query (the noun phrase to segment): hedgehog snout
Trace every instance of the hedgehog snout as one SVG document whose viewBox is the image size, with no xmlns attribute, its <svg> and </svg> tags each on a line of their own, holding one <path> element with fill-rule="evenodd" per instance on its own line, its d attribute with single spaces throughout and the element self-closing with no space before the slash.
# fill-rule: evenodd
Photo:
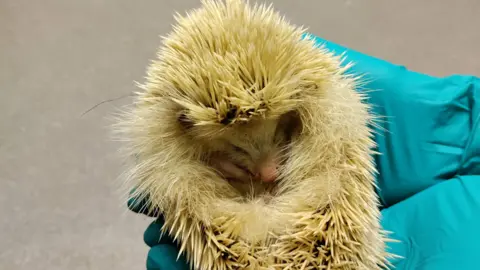
<svg viewBox="0 0 480 270">
<path fill-rule="evenodd" d="M 275 159 L 273 158 L 269 158 L 260 163 L 257 170 L 257 173 L 254 178 L 263 182 L 268 183 L 272 182 L 276 180 L 278 176 L 278 165 Z"/>
</svg>

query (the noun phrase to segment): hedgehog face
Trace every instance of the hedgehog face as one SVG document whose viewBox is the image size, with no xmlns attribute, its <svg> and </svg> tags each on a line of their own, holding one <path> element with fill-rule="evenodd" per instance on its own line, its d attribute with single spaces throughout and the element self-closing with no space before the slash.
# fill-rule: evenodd
<svg viewBox="0 0 480 270">
<path fill-rule="evenodd" d="M 209 154 L 206 160 L 207 163 L 218 171 L 227 179 L 238 181 L 256 180 L 264 182 L 272 182 L 277 180 L 278 175 L 277 168 L 281 164 L 288 158 L 288 148 L 293 138 L 299 134 L 301 127 L 300 119 L 298 115 L 294 110 L 279 117 L 266 119 L 262 118 L 257 118 L 253 119 L 247 123 L 239 123 L 225 127 L 221 132 L 214 133 L 207 137 L 203 136 L 202 127 L 196 127 L 182 117 L 177 118 L 183 126 L 185 131 L 192 139 L 192 143 L 197 144 L 202 144 Z"/>
</svg>

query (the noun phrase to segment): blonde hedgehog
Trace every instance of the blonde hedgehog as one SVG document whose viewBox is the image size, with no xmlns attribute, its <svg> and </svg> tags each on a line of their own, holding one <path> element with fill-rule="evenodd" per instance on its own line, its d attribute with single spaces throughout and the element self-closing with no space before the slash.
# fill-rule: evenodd
<svg viewBox="0 0 480 270">
<path fill-rule="evenodd" d="M 136 99 L 135 105 L 120 122 L 120 130 L 124 133 L 129 153 L 137 156 L 137 163 L 128 173 L 136 188 L 133 198 L 148 198 L 151 211 L 158 210 L 165 219 L 163 231 L 178 241 L 181 254 L 185 254 L 192 269 L 206 270 L 249 269 L 380 269 L 388 267 L 388 254 L 385 250 L 386 235 L 379 225 L 378 200 L 374 185 L 373 142 L 369 125 L 373 119 L 362 95 L 354 90 L 359 81 L 345 72 L 350 65 L 341 65 L 343 60 L 303 37 L 305 30 L 291 25 L 270 6 L 260 5 L 251 6 L 240 0 L 215 1 L 204 0 L 201 7 L 184 16 L 176 15 L 177 24 L 164 41 L 156 61 L 149 67 L 147 80 Z"/>
</svg>

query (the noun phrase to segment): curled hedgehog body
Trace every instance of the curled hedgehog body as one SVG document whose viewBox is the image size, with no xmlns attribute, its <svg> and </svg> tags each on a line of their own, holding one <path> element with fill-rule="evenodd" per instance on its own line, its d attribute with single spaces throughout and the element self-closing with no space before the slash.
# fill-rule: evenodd
<svg viewBox="0 0 480 270">
<path fill-rule="evenodd" d="M 269 6 L 250 6 L 241 0 L 214 1 L 204 0 L 203 6 L 184 17 L 178 15 L 175 30 L 166 37 L 158 55 L 148 71 L 147 81 L 138 95 L 134 107 L 119 124 L 128 141 L 128 150 L 139 159 L 129 172 L 129 179 L 135 181 L 135 198 L 148 198 L 152 210 L 159 210 L 165 219 L 164 231 L 178 240 L 181 252 L 185 253 L 193 269 L 382 269 L 387 267 L 386 238 L 379 224 L 378 200 L 374 188 L 373 141 L 369 127 L 372 117 L 362 95 L 355 91 L 357 79 L 344 74 L 348 66 L 341 66 L 341 59 L 306 39 L 302 39 L 305 30 L 292 26 Z M 266 151 L 275 129 L 290 124 L 289 119 L 296 123 L 282 147 L 282 161 L 277 180 L 268 186 L 252 182 L 247 187 L 226 181 L 208 162 L 212 153 L 221 151 L 234 137 L 251 148 L 259 147 Z"/>
</svg>

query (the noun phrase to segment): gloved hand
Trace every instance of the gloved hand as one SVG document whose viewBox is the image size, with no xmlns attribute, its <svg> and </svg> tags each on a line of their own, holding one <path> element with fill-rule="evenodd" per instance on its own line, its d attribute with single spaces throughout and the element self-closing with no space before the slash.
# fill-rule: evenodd
<svg viewBox="0 0 480 270">
<path fill-rule="evenodd" d="M 398 243 L 390 243 L 391 252 L 405 258 L 390 260 L 397 270 L 410 270 L 415 269 L 436 270 L 463 269 L 461 270 L 477 269 L 477 255 L 480 238 L 478 231 L 480 227 L 480 175 L 459 177 L 443 182 L 389 208 L 382 210 L 382 226 L 387 230 L 394 232 L 393 238 L 402 241 Z M 160 230 L 163 225 L 163 221 L 161 217 L 149 225 L 144 235 L 144 241 L 150 248 L 146 264 L 148 270 L 188 270 L 189 268 L 184 256 L 180 256 L 177 261 L 178 249 L 173 240 L 167 235 L 160 237 Z M 130 204 L 131 209 L 138 213 L 142 213 L 141 209 Z"/>
<path fill-rule="evenodd" d="M 375 139 L 380 155 L 374 156 L 378 172 L 377 178 L 378 192 L 382 206 L 382 227 L 393 232 L 392 238 L 399 240 L 403 243 L 389 243 L 390 251 L 406 258 L 391 260 L 397 269 L 414 269 L 435 270 L 456 268 L 461 269 L 478 269 L 475 261 L 476 243 L 480 242 L 480 235 L 477 231 L 480 225 L 480 79 L 469 76 L 456 76 L 437 78 L 407 70 L 403 67 L 354 51 L 311 35 L 318 44 L 322 44 L 339 55 L 345 52 L 346 62 L 352 61 L 355 65 L 349 72 L 356 75 L 362 75 L 366 84 L 357 90 L 373 90 L 366 93 L 376 115 L 388 116 L 375 127 Z M 163 224 L 163 218 L 159 218 L 145 230 L 144 241 L 151 248 L 147 260 L 147 270 L 178 270 L 189 269 L 184 256 L 180 256 L 177 261 L 178 247 L 169 236 L 160 237 L 160 229 Z M 135 212 L 145 214 L 145 201 L 134 204 L 132 199 L 129 203 L 130 209 Z"/>
</svg>

